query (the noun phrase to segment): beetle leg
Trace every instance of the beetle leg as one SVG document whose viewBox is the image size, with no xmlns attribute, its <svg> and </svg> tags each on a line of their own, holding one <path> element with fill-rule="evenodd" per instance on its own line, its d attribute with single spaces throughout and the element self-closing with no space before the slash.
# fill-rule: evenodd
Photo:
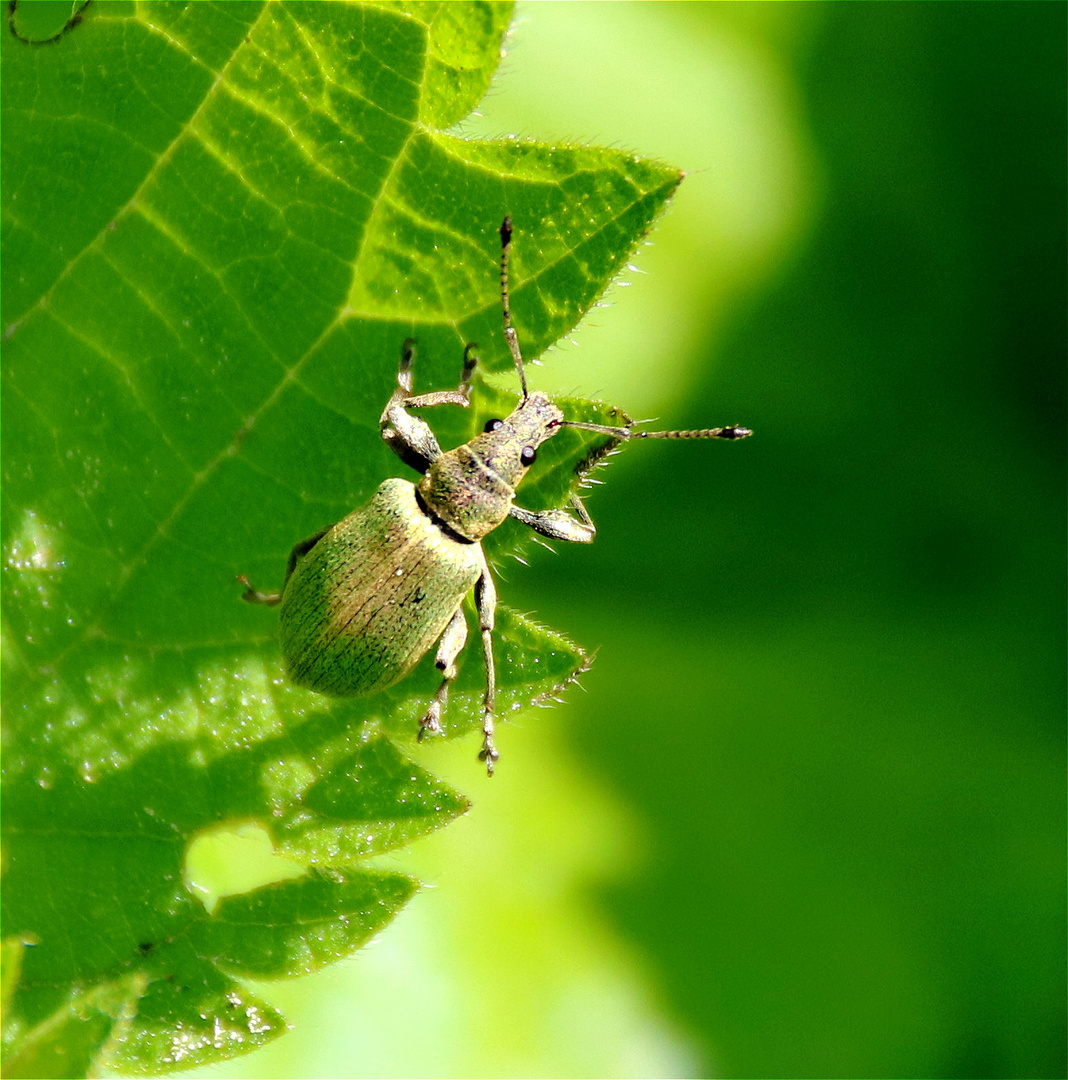
<svg viewBox="0 0 1068 1080">
<path fill-rule="evenodd" d="M 424 474 L 432 462 L 441 456 L 441 449 L 434 434 L 424 420 L 409 413 L 407 409 L 449 404 L 468 407 L 472 374 L 477 363 L 473 343 L 467 345 L 464 352 L 464 363 L 460 383 L 455 391 L 440 391 L 416 396 L 412 395 L 412 365 L 415 353 L 415 339 L 408 339 L 404 342 L 397 378 L 397 385 L 380 418 L 381 437 L 404 462 Z"/>
<path fill-rule="evenodd" d="M 245 575 L 238 575 L 237 580 L 246 587 L 246 592 L 242 595 L 242 599 L 249 603 L 275 606 L 281 601 L 284 590 L 299 560 L 310 551 L 329 530 L 329 526 L 310 537 L 296 544 L 289 554 L 282 590 L 276 592 L 266 593 L 254 588 Z"/>
<path fill-rule="evenodd" d="M 414 356 L 414 339 L 408 339 L 404 342 L 397 378 L 397 385 L 380 418 L 381 435 L 391 450 L 407 464 L 420 473 L 425 473 L 432 462 L 441 456 L 441 450 L 436 438 L 425 421 L 408 413 L 407 407 L 412 387 L 411 367 Z"/>
<path fill-rule="evenodd" d="M 329 531 L 332 526 L 327 526 L 313 535 L 297 543 L 289 554 L 283 587 L 283 591 L 297 564 L 319 541 Z"/>
<path fill-rule="evenodd" d="M 246 590 L 242 595 L 242 599 L 249 603 L 273 606 L 278 604 L 282 597 L 281 592 L 265 593 L 255 589 L 245 575 L 237 575 L 237 581 L 245 586 Z"/>
<path fill-rule="evenodd" d="M 485 762 L 488 775 L 492 776 L 499 753 L 494 745 L 495 679 L 495 670 L 492 647 L 492 636 L 495 623 L 496 592 L 485 555 L 481 553 L 482 573 L 474 588 L 486 668 L 487 682 L 484 703 L 483 728 L 484 737 L 482 749 L 479 754 L 479 760 Z"/>
<path fill-rule="evenodd" d="M 442 730 L 440 720 L 442 712 L 447 702 L 449 685 L 457 675 L 456 660 L 466 643 L 468 631 L 467 623 L 461 606 L 455 613 L 446 628 L 440 641 L 435 661 L 436 666 L 443 672 L 443 681 L 420 722 L 419 741 L 428 733 L 440 734 Z"/>
<path fill-rule="evenodd" d="M 465 348 L 463 366 L 460 381 L 455 391 L 441 391 L 415 396 L 408 395 L 403 402 L 405 408 L 421 408 L 444 404 L 455 404 L 465 407 L 469 407 L 472 375 L 478 361 L 474 351 L 478 347 L 476 343 L 468 343 Z"/>
<path fill-rule="evenodd" d="M 577 512 L 578 520 L 562 509 L 556 509 L 533 512 L 512 504 L 509 510 L 509 515 L 540 533 L 552 539 L 586 543 L 592 542 L 596 533 L 596 528 L 579 497 L 575 495 L 570 498 L 571 507 Z"/>
</svg>

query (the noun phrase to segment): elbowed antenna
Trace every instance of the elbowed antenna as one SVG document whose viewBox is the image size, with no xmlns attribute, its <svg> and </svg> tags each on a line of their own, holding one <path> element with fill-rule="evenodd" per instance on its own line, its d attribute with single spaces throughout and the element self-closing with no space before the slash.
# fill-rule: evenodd
<svg viewBox="0 0 1068 1080">
<path fill-rule="evenodd" d="M 651 431 L 634 430 L 629 427 L 620 427 L 576 421 L 562 420 L 558 426 L 578 428 L 612 436 L 619 439 L 651 438 L 668 439 L 716 439 L 733 440 L 745 438 L 753 433 L 751 429 L 735 425 L 710 429 L 687 430 Z"/>
<path fill-rule="evenodd" d="M 519 377 L 523 400 L 527 400 L 528 392 L 522 357 L 516 332 L 512 323 L 509 301 L 508 279 L 509 251 L 512 234 L 512 219 L 507 215 L 501 224 L 500 233 L 502 246 L 500 270 L 500 280 L 501 298 L 505 337 Z"/>
</svg>

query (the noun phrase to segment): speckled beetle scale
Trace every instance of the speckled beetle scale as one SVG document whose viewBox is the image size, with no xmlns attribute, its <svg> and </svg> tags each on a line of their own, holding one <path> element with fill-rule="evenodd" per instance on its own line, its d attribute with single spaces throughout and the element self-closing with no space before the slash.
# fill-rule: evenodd
<svg viewBox="0 0 1068 1080">
<path fill-rule="evenodd" d="M 752 433 L 741 427 L 655 432 L 569 421 L 546 394 L 527 391 L 521 353 L 509 310 L 507 271 L 512 222 L 506 217 L 501 227 L 501 295 L 505 335 L 520 381 L 523 396 L 509 418 L 489 421 L 483 433 L 462 446 L 443 453 L 428 425 L 407 410 L 446 404 L 468 406 L 475 346 L 465 349 L 463 373 L 457 390 L 412 396 L 413 341 L 405 341 L 395 390 L 379 420 L 383 438 L 400 458 L 423 475 L 417 486 L 403 479 L 385 480 L 368 503 L 338 523 L 293 547 L 281 593 L 260 593 L 241 576 L 247 602 L 280 605 L 280 639 L 287 672 L 294 683 L 334 696 L 362 696 L 378 692 L 403 679 L 437 641 L 436 664 L 444 678 L 420 722 L 420 735 L 441 730 L 441 716 L 468 631 L 461 603 L 473 589 L 486 668 L 481 757 L 491 775 L 499 755 L 494 742 L 495 680 L 493 638 L 496 591 L 480 540 L 510 516 L 552 539 L 590 543 L 596 528 L 577 495 L 570 498 L 570 510 L 528 511 L 514 504 L 516 488 L 536 458 L 537 448 L 565 425 L 593 431 L 621 440 L 637 438 L 743 438 Z"/>
</svg>

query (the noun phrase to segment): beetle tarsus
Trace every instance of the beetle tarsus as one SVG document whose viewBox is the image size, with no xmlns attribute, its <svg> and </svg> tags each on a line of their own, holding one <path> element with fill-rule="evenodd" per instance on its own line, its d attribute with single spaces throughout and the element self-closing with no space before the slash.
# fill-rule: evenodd
<svg viewBox="0 0 1068 1080">
<path fill-rule="evenodd" d="M 491 743 L 487 748 L 485 745 L 478 755 L 479 760 L 485 763 L 488 776 L 494 776 L 495 764 L 499 759 L 499 753 Z"/>
<path fill-rule="evenodd" d="M 253 587 L 246 575 L 238 575 L 236 579 L 239 583 L 245 586 L 245 590 L 241 598 L 248 603 L 275 606 L 281 601 L 281 593 L 263 593 Z"/>
<path fill-rule="evenodd" d="M 440 721 L 441 711 L 441 702 L 435 698 L 420 721 L 420 728 L 417 739 L 421 742 L 427 734 L 434 735 L 443 735 L 443 729 Z"/>
<path fill-rule="evenodd" d="M 484 717 L 483 728 L 484 733 L 483 746 L 478 755 L 479 760 L 485 763 L 488 776 L 493 776 L 495 765 L 500 756 L 494 742 L 494 725 L 492 713 L 487 712 Z"/>
</svg>

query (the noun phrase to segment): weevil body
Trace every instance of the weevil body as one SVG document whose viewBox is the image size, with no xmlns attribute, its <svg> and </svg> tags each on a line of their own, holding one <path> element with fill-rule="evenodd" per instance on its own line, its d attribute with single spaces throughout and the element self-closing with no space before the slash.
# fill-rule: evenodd
<svg viewBox="0 0 1068 1080">
<path fill-rule="evenodd" d="M 553 539 L 590 543 L 596 531 L 578 496 L 571 497 L 570 510 L 527 511 L 514 503 L 516 489 L 536 457 L 537 448 L 565 425 L 592 430 L 619 440 L 635 438 L 744 438 L 752 432 L 741 427 L 655 432 L 569 421 L 545 394 L 527 391 L 521 355 L 509 308 L 507 271 L 512 221 L 502 223 L 501 294 L 505 336 L 520 379 L 522 397 L 509 418 L 489 421 L 483 433 L 462 446 L 443 453 L 429 425 L 407 410 L 445 404 L 468 405 L 475 346 L 465 349 L 463 373 L 457 390 L 412 396 L 413 341 L 405 342 L 395 390 L 379 420 L 383 438 L 400 458 L 424 475 L 416 485 L 400 479 L 385 480 L 370 501 L 340 522 L 297 545 L 291 553 L 281 594 L 259 593 L 242 577 L 247 602 L 280 605 L 280 639 L 288 674 L 295 683 L 332 696 L 363 696 L 383 690 L 405 677 L 437 641 L 436 664 L 444 678 L 420 722 L 420 735 L 441 730 L 440 719 L 468 631 L 461 603 L 474 590 L 487 677 L 483 714 L 483 744 L 480 755 L 491 775 L 499 755 L 494 742 L 495 674 L 492 644 L 496 593 L 480 540 L 510 516 Z"/>
</svg>

